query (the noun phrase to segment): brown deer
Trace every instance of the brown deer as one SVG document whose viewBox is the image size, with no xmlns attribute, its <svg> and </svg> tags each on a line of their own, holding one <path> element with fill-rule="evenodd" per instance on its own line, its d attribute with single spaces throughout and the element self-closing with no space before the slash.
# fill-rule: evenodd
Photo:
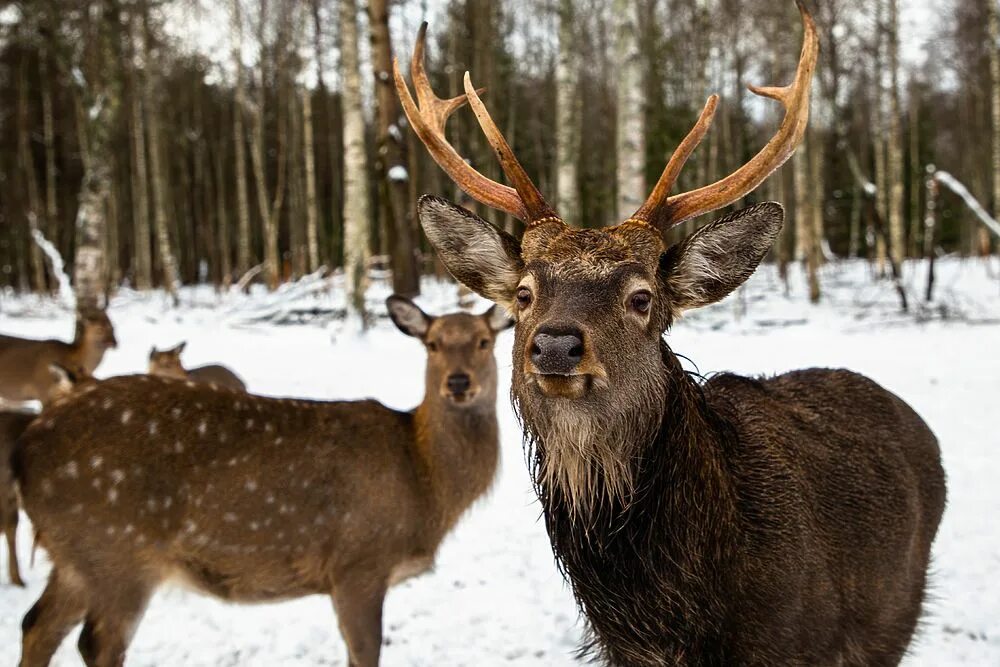
<svg viewBox="0 0 1000 667">
<path fill-rule="evenodd" d="M 77 313 L 75 338 L 70 344 L 57 340 L 36 340 L 0 335 L 0 401 L 14 402 L 41 401 L 52 392 L 54 379 L 49 366 L 55 364 L 67 369 L 81 369 L 89 376 L 97 369 L 108 349 L 118 347 L 111 321 L 103 310 L 88 309 Z"/>
<path fill-rule="evenodd" d="M 721 300 L 750 276 L 778 235 L 784 212 L 778 203 L 758 204 L 708 225 L 669 248 L 663 234 L 674 225 L 745 198 L 791 156 L 806 130 L 810 84 L 818 52 L 816 27 L 800 2 L 806 37 L 794 82 L 789 87 L 752 89 L 783 104 L 786 113 L 773 139 L 745 165 L 717 183 L 689 192 L 670 195 L 682 166 L 709 127 L 718 100 L 712 96 L 696 126 L 679 146 L 645 204 L 622 224 L 606 229 L 572 229 L 547 205 L 491 119 L 466 73 L 465 95 L 448 101 L 435 97 L 423 67 L 424 28 L 419 34 L 411 65 L 416 102 L 396 67 L 396 83 L 409 123 L 441 167 L 470 196 L 527 223 L 520 241 L 468 211 L 441 199 L 424 196 L 418 207 L 423 228 L 444 263 L 459 282 L 516 313 L 512 394 L 528 443 L 536 486 L 554 553 L 589 624 L 587 648 L 612 665 L 895 665 L 907 648 L 921 612 L 929 553 L 944 506 L 945 486 L 937 439 L 907 404 L 869 379 L 845 370 L 803 370 L 765 379 L 723 374 L 701 383 L 687 375 L 662 335 L 683 312 Z M 513 189 L 488 179 L 466 163 L 444 137 L 446 118 L 468 100 Z"/>
<path fill-rule="evenodd" d="M 186 342 L 182 342 L 173 348 L 161 351 L 154 347 L 150 350 L 148 372 L 152 375 L 182 379 L 188 379 L 195 382 L 213 384 L 239 391 L 246 391 L 245 383 L 232 371 L 224 366 L 216 364 L 207 365 L 191 369 L 185 369 L 181 362 L 180 357 L 186 346 Z"/>
<path fill-rule="evenodd" d="M 11 583 L 17 586 L 25 586 L 20 574 L 16 545 L 16 534 L 19 521 L 16 486 L 10 466 L 10 462 L 15 442 L 26 429 L 39 416 L 36 412 L 10 410 L 0 412 L 0 527 L 6 539 L 8 554 L 8 570 Z M 93 379 L 81 366 L 70 370 L 54 363 L 49 368 L 51 379 L 48 395 L 44 397 L 43 405 L 51 405 L 70 394 L 74 388 Z"/>
<path fill-rule="evenodd" d="M 154 590 L 167 579 L 181 580 L 206 593 L 235 602 L 269 601 L 320 593 L 331 595 L 352 666 L 371 667 L 379 661 L 383 596 L 389 586 L 431 568 L 438 545 L 468 507 L 491 486 L 498 460 L 495 335 L 513 323 L 496 306 L 483 315 L 461 313 L 431 318 L 405 298 L 393 296 L 386 304 L 398 328 L 424 342 L 427 353 L 425 399 L 413 412 L 397 412 L 374 401 L 318 402 L 264 398 L 156 376 L 115 377 L 54 407 L 28 429 L 15 450 L 13 464 L 25 508 L 54 564 L 47 588 L 23 621 L 22 667 L 44 666 L 75 623 L 85 622 L 78 646 L 88 666 L 121 665 L 133 632 Z"/>
</svg>

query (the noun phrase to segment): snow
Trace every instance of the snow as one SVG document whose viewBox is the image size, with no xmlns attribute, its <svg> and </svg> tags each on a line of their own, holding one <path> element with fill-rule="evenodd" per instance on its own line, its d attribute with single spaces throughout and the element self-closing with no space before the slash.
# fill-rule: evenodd
<svg viewBox="0 0 1000 667">
<path fill-rule="evenodd" d="M 408 180 L 409 176 L 406 168 L 400 165 L 395 165 L 390 168 L 387 175 L 390 180 L 396 182 L 404 182 Z"/>
<path fill-rule="evenodd" d="M 944 171 L 935 171 L 933 177 L 950 189 L 964 200 L 969 207 L 989 230 L 1000 239 L 1000 225 L 983 207 L 965 186 L 949 173 Z"/>
<path fill-rule="evenodd" d="M 900 314 L 891 284 L 870 282 L 865 263 L 845 263 L 823 267 L 824 301 L 819 307 L 808 306 L 803 279 L 795 268 L 791 296 L 784 296 L 774 267 L 763 267 L 744 289 L 722 303 L 679 321 L 668 339 L 675 351 L 694 359 L 703 375 L 718 370 L 768 374 L 808 366 L 843 366 L 865 373 L 906 399 L 926 419 L 940 439 L 949 481 L 948 507 L 935 546 L 931 600 L 907 665 L 1000 665 L 1000 599 L 995 586 L 1000 558 L 1000 484 L 1000 452 L 997 448 L 996 401 L 1000 387 L 1000 287 L 981 260 L 960 262 L 944 257 L 937 264 L 939 301 L 914 315 Z M 519 428 L 508 401 L 512 333 L 500 335 L 496 352 L 500 371 L 501 471 L 490 494 L 472 508 L 441 547 L 434 572 L 411 580 L 390 591 L 385 610 L 384 666 L 495 665 L 561 666 L 578 664 L 573 655 L 582 627 L 572 598 L 555 567 L 523 460 Z M 366 336 L 325 320 L 293 325 L 248 322 L 219 314 L 237 311 L 267 297 L 215 293 L 206 287 L 184 289 L 181 309 L 171 309 L 165 296 L 126 292 L 113 301 L 110 312 L 121 347 L 108 353 L 98 376 L 144 371 L 150 345 L 187 339 L 186 364 L 223 363 L 238 371 L 254 393 L 327 399 L 373 397 L 401 410 L 416 405 L 422 396 L 424 354 L 418 342 L 399 333 L 383 316 Z M 162 665 L 345 665 L 343 646 L 329 599 L 320 595 L 278 604 L 236 606 L 171 586 L 158 592 L 137 632 L 127 663 L 131 667 Z M 17 663 L 21 619 L 42 590 L 49 564 L 43 551 L 30 569 L 31 529 L 26 520 L 20 525 L 20 549 L 28 590 L 0 586 L 0 666 Z M 63 309 L 35 297 L 0 296 L 0 332 L 66 338 L 72 333 L 72 316 Z M 431 313 L 453 309 L 458 297 L 453 285 L 428 281 L 421 305 Z M 74 638 L 66 640 L 53 664 L 60 666 L 79 665 Z M 908 263 L 903 270 L 911 293 L 920 294 L 924 267 Z M 385 286 L 373 286 L 373 303 L 384 296 Z M 6 554 L 0 550 L 0 572 L 6 572 Z M 325 305 L 327 296 L 307 296 Z"/>
</svg>

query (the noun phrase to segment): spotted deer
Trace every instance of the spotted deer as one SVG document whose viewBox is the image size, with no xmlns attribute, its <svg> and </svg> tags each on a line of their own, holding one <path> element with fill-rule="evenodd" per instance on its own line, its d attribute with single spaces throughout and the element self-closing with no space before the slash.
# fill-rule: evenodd
<svg viewBox="0 0 1000 667">
<path fill-rule="evenodd" d="M 19 567 L 16 544 L 16 536 L 19 519 L 16 485 L 11 471 L 10 462 L 15 442 L 33 421 L 40 416 L 34 411 L 14 410 L 0 411 L 0 527 L 6 539 L 8 558 L 8 571 L 11 583 L 17 586 L 24 586 Z M 49 392 L 43 399 L 43 405 L 51 405 L 68 396 L 77 387 L 90 382 L 93 378 L 81 366 L 69 370 L 53 362 L 49 367 L 51 378 Z"/>
<path fill-rule="evenodd" d="M 105 311 L 88 309 L 77 313 L 75 337 L 71 343 L 55 340 L 36 340 L 0 335 L 0 401 L 12 402 L 41 401 L 52 392 L 54 379 L 50 370 L 50 364 L 57 364 L 63 368 L 80 369 L 90 376 L 100 364 L 106 351 L 118 346 L 113 326 Z"/>
<path fill-rule="evenodd" d="M 945 505 L 945 484 L 937 440 L 910 406 L 869 379 L 845 370 L 810 369 L 761 379 L 722 374 L 701 383 L 687 374 L 663 336 L 682 313 L 723 299 L 750 276 L 778 236 L 784 209 L 777 203 L 757 204 L 704 226 L 676 245 L 668 246 L 664 233 L 675 225 L 746 198 L 793 154 L 807 126 L 811 80 L 818 52 L 817 30 L 800 2 L 805 42 L 792 85 L 751 89 L 782 104 L 786 112 L 772 140 L 745 165 L 713 185 L 671 195 L 682 166 L 708 130 L 717 105 L 715 95 L 673 155 L 647 201 L 623 223 L 604 229 L 572 229 L 545 201 L 491 119 L 466 73 L 463 96 L 448 100 L 435 97 L 423 65 L 425 25 L 419 33 L 411 64 L 415 101 L 397 66 L 394 79 L 411 127 L 446 173 L 475 200 L 526 222 L 520 240 L 444 199 L 426 196 L 419 201 L 419 218 L 430 242 L 455 279 L 515 314 L 512 399 L 522 421 L 534 477 L 553 551 L 589 624 L 586 648 L 610 665 L 896 665 L 908 645 L 921 612 L 930 549 Z M 468 101 L 513 188 L 488 179 L 465 162 L 444 136 L 447 118 Z"/>
<path fill-rule="evenodd" d="M 460 313 L 431 318 L 405 298 L 393 296 L 386 302 L 394 323 L 405 333 L 421 340 L 427 351 L 424 400 L 413 412 L 398 412 L 373 401 L 318 402 L 257 397 L 190 382 L 145 375 L 110 378 L 50 409 L 20 440 L 12 461 L 25 509 L 54 565 L 46 589 L 24 619 L 21 667 L 45 666 L 68 631 L 83 620 L 78 648 L 89 666 L 121 665 L 130 639 L 155 589 L 167 580 L 180 580 L 201 591 L 234 602 L 256 602 L 319 594 L 331 595 L 352 667 L 376 666 L 381 644 L 382 602 L 388 587 L 431 568 L 438 545 L 473 501 L 488 491 L 498 462 L 497 372 L 493 349 L 497 333 L 513 323 L 496 307 L 481 315 Z"/>
<path fill-rule="evenodd" d="M 202 366 L 191 369 L 185 369 L 181 362 L 180 357 L 186 346 L 186 342 L 182 342 L 175 347 L 161 351 L 154 347 L 150 350 L 148 372 L 152 375 L 182 379 L 188 379 L 196 382 L 212 384 L 239 391 L 246 391 L 246 385 L 234 372 L 222 365 L 214 364 Z"/>
</svg>

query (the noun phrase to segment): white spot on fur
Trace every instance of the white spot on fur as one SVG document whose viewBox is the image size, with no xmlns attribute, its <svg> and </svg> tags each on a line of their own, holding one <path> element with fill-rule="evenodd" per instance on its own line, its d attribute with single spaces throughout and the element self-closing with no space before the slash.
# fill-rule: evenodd
<svg viewBox="0 0 1000 667">
<path fill-rule="evenodd" d="M 91 457 L 90 462 L 91 468 L 95 470 L 99 470 L 103 464 L 103 458 L 99 455 L 95 455 Z"/>
<path fill-rule="evenodd" d="M 112 504 L 116 503 L 118 496 L 118 491 L 114 488 L 110 488 L 107 495 L 108 502 Z"/>
<path fill-rule="evenodd" d="M 78 465 L 75 461 L 71 461 L 63 466 L 62 472 L 64 476 L 70 479 L 76 479 L 78 476 Z"/>
<path fill-rule="evenodd" d="M 198 427 L 198 431 L 200 435 L 205 435 L 207 431 L 207 422 L 203 420 L 199 423 Z"/>
<path fill-rule="evenodd" d="M 155 435 L 158 431 L 158 423 L 154 420 L 149 423 L 148 427 L 148 431 L 150 435 Z"/>
<path fill-rule="evenodd" d="M 176 419 L 180 418 L 182 413 L 181 409 L 178 407 L 174 407 L 171 411 L 171 415 Z"/>
<path fill-rule="evenodd" d="M 223 520 L 228 523 L 235 523 L 238 519 L 237 515 L 232 512 L 226 512 L 223 516 Z"/>
<path fill-rule="evenodd" d="M 132 411 L 127 409 L 122 412 L 120 419 L 122 424 L 128 424 L 132 416 Z"/>
<path fill-rule="evenodd" d="M 256 480 L 252 478 L 248 478 L 245 483 L 245 489 L 251 492 L 256 491 L 258 487 Z"/>
<path fill-rule="evenodd" d="M 119 469 L 111 470 L 110 477 L 115 484 L 121 483 L 125 478 L 125 473 Z"/>
</svg>

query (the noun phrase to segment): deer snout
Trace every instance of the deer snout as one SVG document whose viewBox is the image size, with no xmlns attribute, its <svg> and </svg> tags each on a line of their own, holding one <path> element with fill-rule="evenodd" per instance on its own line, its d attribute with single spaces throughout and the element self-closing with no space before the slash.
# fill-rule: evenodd
<svg viewBox="0 0 1000 667">
<path fill-rule="evenodd" d="M 575 327 L 542 327 L 536 333 L 533 339 L 530 353 L 531 361 L 537 372 L 544 375 L 571 375 L 577 373 L 577 368 L 583 359 L 585 350 L 583 333 Z"/>
<path fill-rule="evenodd" d="M 446 384 L 449 391 L 453 396 L 462 396 L 468 392 L 471 386 L 471 377 L 466 373 L 453 373 L 447 377 Z"/>
</svg>

